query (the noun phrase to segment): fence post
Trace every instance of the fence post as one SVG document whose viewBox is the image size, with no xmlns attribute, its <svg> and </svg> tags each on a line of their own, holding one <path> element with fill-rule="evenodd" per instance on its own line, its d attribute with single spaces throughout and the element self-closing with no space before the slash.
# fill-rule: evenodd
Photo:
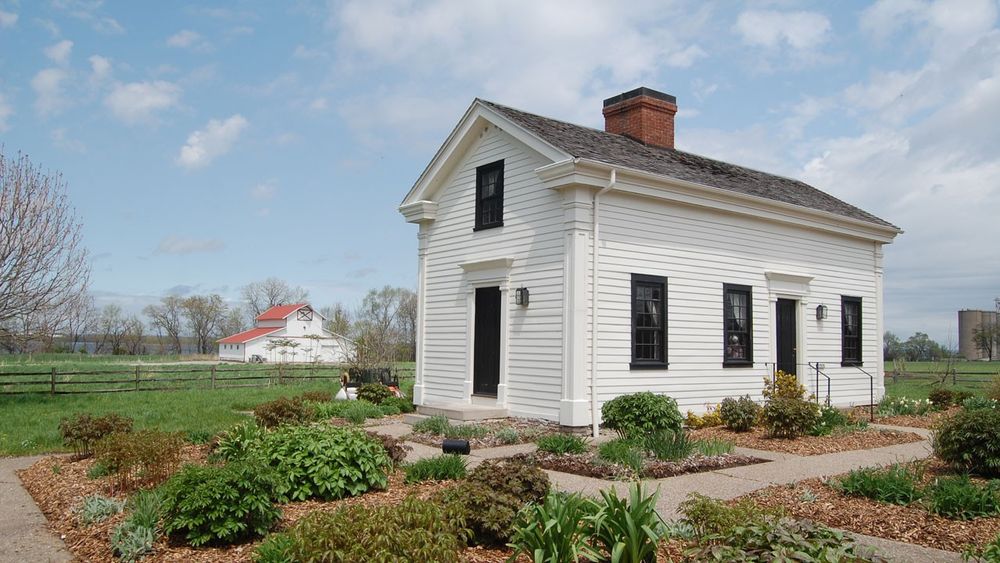
<svg viewBox="0 0 1000 563">
<path fill-rule="evenodd" d="M 54 395 L 56 391 L 56 370 L 55 366 L 51 369 L 50 380 L 50 395 Z"/>
<path fill-rule="evenodd" d="M 279 363 L 278 368 L 278 383 L 280 384 L 284 384 L 284 373 L 283 364 Z"/>
<path fill-rule="evenodd" d="M 135 374 L 134 381 L 135 391 L 139 391 L 140 379 L 140 366 L 136 364 L 135 369 Z"/>
<path fill-rule="evenodd" d="M 211 388 L 214 390 L 216 387 L 216 366 L 214 365 L 212 366 L 211 367 Z"/>
</svg>

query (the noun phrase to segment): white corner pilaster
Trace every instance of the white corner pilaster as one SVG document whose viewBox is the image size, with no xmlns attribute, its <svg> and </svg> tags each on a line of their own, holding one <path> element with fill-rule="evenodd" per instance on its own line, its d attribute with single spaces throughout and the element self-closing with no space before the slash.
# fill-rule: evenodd
<svg viewBox="0 0 1000 563">
<path fill-rule="evenodd" d="M 564 325 L 564 347 L 563 386 L 560 407 L 560 424 L 567 426 L 588 426 L 591 422 L 586 384 L 587 372 L 587 338 L 588 334 L 587 271 L 591 228 L 592 200 L 592 189 L 580 187 L 563 190 L 565 252 Z"/>
<path fill-rule="evenodd" d="M 426 294 L 427 245 L 429 222 L 420 222 L 417 236 L 418 240 L 418 267 L 416 348 L 415 353 L 416 366 L 415 371 L 415 382 L 413 390 L 413 401 L 415 405 L 423 405 L 425 388 L 424 377 L 424 346 Z"/>
</svg>

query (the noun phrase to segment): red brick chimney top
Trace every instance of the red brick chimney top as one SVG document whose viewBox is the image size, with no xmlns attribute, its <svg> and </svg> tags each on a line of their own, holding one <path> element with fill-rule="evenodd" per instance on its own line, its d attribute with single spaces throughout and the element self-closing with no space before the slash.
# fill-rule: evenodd
<svg viewBox="0 0 1000 563">
<path fill-rule="evenodd" d="M 674 120 L 677 109 L 676 100 L 674 96 L 643 87 L 636 89 L 604 100 L 603 114 L 605 118 L 605 130 L 610 133 L 625 135 L 647 145 L 674 149 Z"/>
</svg>

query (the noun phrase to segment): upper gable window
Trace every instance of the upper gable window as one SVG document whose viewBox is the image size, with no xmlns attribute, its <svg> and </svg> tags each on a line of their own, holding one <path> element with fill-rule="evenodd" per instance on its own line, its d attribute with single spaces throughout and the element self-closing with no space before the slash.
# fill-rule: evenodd
<svg viewBox="0 0 1000 563">
<path fill-rule="evenodd" d="M 476 172 L 476 209 L 475 230 L 485 229 L 502 226 L 503 220 L 504 160 L 477 167 Z"/>
</svg>

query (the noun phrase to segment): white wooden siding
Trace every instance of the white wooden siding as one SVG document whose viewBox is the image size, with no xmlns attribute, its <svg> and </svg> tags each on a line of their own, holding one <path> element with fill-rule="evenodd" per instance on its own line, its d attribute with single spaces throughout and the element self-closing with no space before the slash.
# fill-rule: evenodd
<svg viewBox="0 0 1000 563">
<path fill-rule="evenodd" d="M 468 348 L 467 287 L 460 264 L 499 258 L 514 258 L 509 279 L 510 287 L 508 307 L 509 329 L 507 368 L 507 403 L 511 414 L 558 419 L 562 389 L 563 251 L 562 211 L 560 195 L 540 186 L 534 169 L 549 162 L 496 127 L 490 127 L 469 150 L 462 163 L 445 183 L 436 199 L 438 205 L 437 216 L 427 232 L 426 282 L 424 308 L 424 345 L 422 370 L 427 404 L 463 400 L 468 357 L 473 353 Z M 476 167 L 500 160 L 504 159 L 504 227 L 474 232 Z M 522 286 L 530 289 L 530 307 L 524 308 L 513 304 L 513 289 Z"/>
<path fill-rule="evenodd" d="M 611 192 L 602 199 L 599 299 L 598 360 L 598 398 L 601 403 L 623 393 L 650 390 L 677 398 L 681 408 L 698 412 L 728 396 L 748 394 L 759 399 L 768 362 L 772 361 L 773 305 L 765 272 L 769 271 L 812 276 L 798 328 L 800 339 L 798 363 L 820 362 L 826 365 L 823 371 L 832 377 L 832 402 L 841 405 L 865 403 L 869 400 L 869 378 L 855 368 L 841 368 L 840 296 L 845 295 L 863 298 L 863 368 L 875 376 L 876 401 L 882 392 L 878 339 L 874 243 L 715 211 Z M 631 348 L 631 277 L 633 273 L 667 276 L 668 370 L 630 370 Z M 753 368 L 723 368 L 723 286 L 727 283 L 752 286 L 753 338 Z M 798 374 L 811 392 L 814 386 L 814 372 L 800 364 Z M 815 307 L 825 304 L 830 312 L 825 321 L 816 321 Z M 825 378 L 820 377 L 820 398 L 826 398 Z"/>
</svg>

